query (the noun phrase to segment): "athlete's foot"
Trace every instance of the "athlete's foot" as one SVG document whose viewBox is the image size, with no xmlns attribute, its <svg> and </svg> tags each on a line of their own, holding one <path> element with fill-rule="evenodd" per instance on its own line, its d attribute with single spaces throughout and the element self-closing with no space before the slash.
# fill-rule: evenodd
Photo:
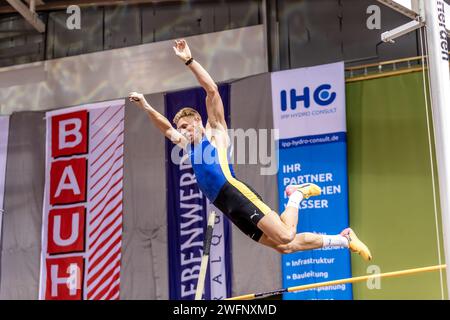
<svg viewBox="0 0 450 320">
<path fill-rule="evenodd" d="M 349 249 L 353 252 L 357 253 L 362 256 L 363 259 L 367 261 L 371 260 L 372 258 L 370 251 L 366 245 L 360 240 L 359 240 L 354 231 L 350 228 L 345 228 L 340 234 L 340 235 L 345 237 L 348 239 L 349 243 Z"/>
<path fill-rule="evenodd" d="M 304 198 L 307 199 L 312 196 L 317 196 L 321 194 L 321 190 L 320 187 L 315 184 L 311 183 L 305 183 L 307 184 L 295 185 L 290 185 L 286 187 L 285 191 L 288 197 L 293 193 L 298 190 L 302 193 Z"/>
</svg>

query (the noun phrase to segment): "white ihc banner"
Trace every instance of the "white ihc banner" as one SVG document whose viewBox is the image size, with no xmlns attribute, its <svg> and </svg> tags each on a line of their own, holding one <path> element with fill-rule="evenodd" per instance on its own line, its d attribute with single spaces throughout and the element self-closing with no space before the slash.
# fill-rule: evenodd
<svg viewBox="0 0 450 320">
<path fill-rule="evenodd" d="M 2 235 L 2 222 L 4 211 L 4 199 L 6 172 L 6 168 L 7 152 L 8 144 L 9 122 L 9 116 L 1 116 L 0 119 L 0 240 Z"/>
<path fill-rule="evenodd" d="M 123 196 L 124 132 L 125 100 L 115 100 L 56 111 L 47 113 L 45 189 L 43 207 L 42 246 L 41 258 L 40 299 L 55 300 L 115 300 L 120 298 L 120 269 L 122 234 Z"/>
<path fill-rule="evenodd" d="M 279 129 L 279 138 L 284 139 L 325 134 L 333 132 L 346 132 L 345 99 L 345 83 L 341 80 L 345 78 L 344 73 L 344 62 L 339 62 L 320 66 L 301 68 L 271 73 L 274 128 Z"/>
</svg>

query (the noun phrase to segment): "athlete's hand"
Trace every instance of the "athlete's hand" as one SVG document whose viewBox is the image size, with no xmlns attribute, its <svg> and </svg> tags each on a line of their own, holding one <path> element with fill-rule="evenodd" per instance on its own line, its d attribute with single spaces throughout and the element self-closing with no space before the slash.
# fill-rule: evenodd
<svg viewBox="0 0 450 320">
<path fill-rule="evenodd" d="M 173 48 L 175 53 L 183 62 L 187 62 L 192 56 L 188 45 L 186 41 L 183 39 L 179 40 L 175 40 L 175 45 Z"/>
<path fill-rule="evenodd" d="M 130 93 L 129 94 L 129 100 L 134 103 L 143 108 L 145 108 L 146 104 L 146 99 L 145 101 L 144 95 L 136 92 L 132 92 Z"/>
</svg>

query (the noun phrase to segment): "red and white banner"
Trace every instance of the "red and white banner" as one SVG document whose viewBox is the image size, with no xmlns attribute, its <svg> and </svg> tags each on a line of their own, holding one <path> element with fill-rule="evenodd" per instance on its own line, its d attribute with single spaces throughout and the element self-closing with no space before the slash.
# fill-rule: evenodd
<svg viewBox="0 0 450 320">
<path fill-rule="evenodd" d="M 119 299 L 123 201 L 124 100 L 116 100 L 50 112 L 46 114 L 47 123 L 46 146 L 46 173 L 43 212 L 42 243 L 39 299 L 51 300 L 108 300 Z"/>
</svg>

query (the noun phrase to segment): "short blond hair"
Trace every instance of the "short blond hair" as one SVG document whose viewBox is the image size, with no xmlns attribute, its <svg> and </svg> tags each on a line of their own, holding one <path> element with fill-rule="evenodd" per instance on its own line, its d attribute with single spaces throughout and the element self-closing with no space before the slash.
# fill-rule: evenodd
<svg viewBox="0 0 450 320">
<path fill-rule="evenodd" d="M 177 112 L 173 119 L 173 123 L 176 125 L 181 118 L 192 116 L 195 118 L 198 118 L 196 119 L 201 120 L 201 117 L 199 113 L 194 109 L 190 107 L 187 107 L 183 108 Z"/>
</svg>

